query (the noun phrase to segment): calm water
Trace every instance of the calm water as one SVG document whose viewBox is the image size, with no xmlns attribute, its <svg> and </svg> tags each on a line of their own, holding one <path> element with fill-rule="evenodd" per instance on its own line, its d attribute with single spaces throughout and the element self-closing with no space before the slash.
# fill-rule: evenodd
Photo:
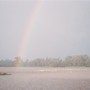
<svg viewBox="0 0 90 90">
<path fill-rule="evenodd" d="M 7 67 L 9 68 L 4 67 L 0 67 L 0 71 L 11 73 L 11 75 L 4 76 L 0 76 L 0 90 L 90 90 L 90 69 L 88 68 L 72 68 L 74 69 L 68 68 L 15 68 Z"/>
</svg>

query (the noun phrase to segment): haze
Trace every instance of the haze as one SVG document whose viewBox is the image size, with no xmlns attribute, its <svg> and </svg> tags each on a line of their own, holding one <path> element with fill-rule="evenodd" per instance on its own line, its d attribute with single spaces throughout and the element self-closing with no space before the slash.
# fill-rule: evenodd
<svg viewBox="0 0 90 90">
<path fill-rule="evenodd" d="M 44 0 L 41 7 L 40 8 L 37 15 L 36 14 L 35 20 L 33 24 L 32 30 L 30 32 L 29 38 L 25 48 L 24 55 L 23 54 L 22 58 L 36 58 L 38 57 L 43 58 L 48 56 L 49 57 L 64 57 L 70 55 L 85 54 L 90 55 L 90 1 L 76 1 L 72 0 L 68 1 L 46 1 Z M 27 25 L 29 25 L 29 21 L 36 4 L 37 4 L 37 1 L 33 0 L 35 1 L 12 1 L 6 0 L 8 1 L 0 1 L 0 58 L 14 58 L 17 54 L 20 47 L 20 44 L 23 38 L 23 36 L 27 28 Z"/>
</svg>

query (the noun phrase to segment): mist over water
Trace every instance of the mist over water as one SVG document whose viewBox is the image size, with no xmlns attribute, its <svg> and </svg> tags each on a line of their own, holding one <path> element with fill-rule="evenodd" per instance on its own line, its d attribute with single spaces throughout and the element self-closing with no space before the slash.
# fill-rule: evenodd
<svg viewBox="0 0 90 90">
<path fill-rule="evenodd" d="M 74 68 L 70 69 L 71 68 L 39 68 L 41 67 L 35 68 L 18 68 L 20 67 L 16 68 L 15 67 L 13 68 L 9 67 L 9 68 L 2 67 L 1 69 L 0 67 L 0 71 L 8 72 L 12 74 L 10 75 L 4 76 L 0 76 L 0 90 L 7 90 L 5 89 L 10 90 L 38 90 L 42 89 L 45 90 L 72 90 L 72 89 L 77 90 L 89 90 L 90 88 L 90 68 L 76 68 L 78 69 Z M 44 71 L 41 71 L 42 70 Z"/>
<path fill-rule="evenodd" d="M 90 0 L 21 0 L 0 0 L 0 90 L 90 90 L 90 39 L 89 41 L 90 35 Z"/>
</svg>

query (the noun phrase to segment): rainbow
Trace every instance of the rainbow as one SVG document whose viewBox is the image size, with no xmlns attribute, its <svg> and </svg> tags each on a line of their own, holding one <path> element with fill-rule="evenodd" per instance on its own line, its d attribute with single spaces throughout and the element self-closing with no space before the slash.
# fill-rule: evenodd
<svg viewBox="0 0 90 90">
<path fill-rule="evenodd" d="M 17 56 L 22 58 L 25 54 L 25 51 L 29 40 L 30 34 L 34 26 L 34 23 L 37 18 L 39 12 L 42 6 L 43 1 L 42 0 L 38 0 L 35 6 L 31 16 L 30 17 L 26 28 L 25 31 L 24 36 L 23 34 L 22 39 L 20 43 L 18 51 L 16 55 Z M 22 64 L 18 61 L 16 66 L 20 66 Z"/>
</svg>

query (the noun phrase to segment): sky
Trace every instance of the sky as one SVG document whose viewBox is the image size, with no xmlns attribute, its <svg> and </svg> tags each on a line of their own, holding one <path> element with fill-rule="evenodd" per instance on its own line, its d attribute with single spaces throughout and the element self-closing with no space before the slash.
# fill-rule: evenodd
<svg viewBox="0 0 90 90">
<path fill-rule="evenodd" d="M 62 58 L 68 56 L 75 55 L 86 54 L 90 56 L 90 1 L 88 0 L 63 0 L 65 1 L 57 0 L 34 0 L 18 1 L 12 0 L 0 0 L 0 59 L 15 58 L 13 57 L 20 56 L 25 59 L 36 58 L 55 57 L 60 57 Z"/>
</svg>

